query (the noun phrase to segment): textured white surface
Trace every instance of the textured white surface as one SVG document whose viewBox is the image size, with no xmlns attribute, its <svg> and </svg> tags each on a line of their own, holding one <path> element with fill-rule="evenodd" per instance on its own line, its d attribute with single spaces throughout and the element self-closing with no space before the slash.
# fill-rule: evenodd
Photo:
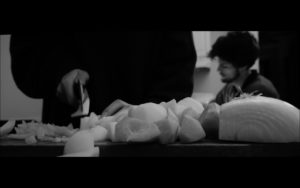
<svg viewBox="0 0 300 188">
<path fill-rule="evenodd" d="M 259 96 L 245 99 L 236 100 L 222 105 L 220 112 L 220 122 L 219 137 L 221 140 L 240 141 L 244 141 L 264 143 L 276 143 L 299 142 L 299 125 L 299 109 L 283 101 L 277 99 Z"/>
</svg>

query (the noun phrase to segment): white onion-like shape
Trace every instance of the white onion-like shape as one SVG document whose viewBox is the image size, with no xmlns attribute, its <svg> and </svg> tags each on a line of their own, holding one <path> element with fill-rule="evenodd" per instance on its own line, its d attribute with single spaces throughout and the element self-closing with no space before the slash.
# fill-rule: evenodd
<svg viewBox="0 0 300 188">
<path fill-rule="evenodd" d="M 167 113 L 166 109 L 162 106 L 158 104 L 152 103 L 146 103 L 134 107 L 129 110 L 128 115 L 130 117 L 135 118 L 140 120 L 145 121 L 148 123 L 154 123 L 161 120 L 166 118 L 167 117 Z"/>
<path fill-rule="evenodd" d="M 179 130 L 179 136 L 180 142 L 185 143 L 190 143 L 199 141 L 205 138 L 206 136 L 206 134 L 203 128 L 202 127 L 200 122 L 196 119 L 188 115 L 183 115 L 181 123 L 181 126 Z"/>
<path fill-rule="evenodd" d="M 187 97 L 183 99 L 178 102 L 178 105 L 181 105 L 185 107 L 186 108 L 191 108 L 196 111 L 199 115 L 204 111 L 204 108 L 202 104 L 196 100 L 190 97 Z"/>
<path fill-rule="evenodd" d="M 108 137 L 108 130 L 105 128 L 101 126 L 95 126 L 95 127 L 89 130 L 93 137 L 95 143 L 96 142 L 101 141 L 105 141 Z"/>
<path fill-rule="evenodd" d="M 67 143 L 65 145 L 64 150 L 64 154 L 80 153 L 88 151 L 93 149 L 94 147 L 94 140 L 93 136 L 90 132 L 89 130 L 83 130 L 75 133 L 72 137 L 68 139 Z"/>
<path fill-rule="evenodd" d="M 179 121 L 175 114 L 173 113 L 171 109 L 168 109 L 168 114 L 167 118 L 162 120 L 155 123 L 156 125 L 159 129 L 160 133 L 159 138 L 159 142 L 163 144 L 165 144 L 174 143 L 176 140 L 178 135 L 179 125 Z"/>
<path fill-rule="evenodd" d="M 123 119 L 115 125 L 115 142 L 150 142 L 155 140 L 159 137 L 160 133 L 159 129 L 158 128 L 155 124 L 146 122 L 139 119 L 134 118 L 130 117 L 126 117 Z"/>
<path fill-rule="evenodd" d="M 164 102 L 161 103 L 162 107 L 163 106 L 167 109 L 173 110 L 171 111 L 176 115 L 178 119 L 182 119 L 183 114 L 186 109 L 193 109 L 193 110 L 195 113 L 195 115 L 192 115 L 196 117 L 201 115 L 201 114 L 204 110 L 204 108 L 202 104 L 196 100 L 190 97 L 187 97 L 181 100 L 177 103 L 175 99 L 172 100 L 166 103 Z"/>
<path fill-rule="evenodd" d="M 233 100 L 233 101 L 223 104 L 220 109 L 220 116 L 219 139 L 224 140 L 253 142 L 276 143 L 299 142 L 300 131 L 299 128 L 299 109 L 288 103 L 278 99 L 260 96 L 252 96 L 246 98 Z"/>
<path fill-rule="evenodd" d="M 186 115 L 190 116 L 196 119 L 198 119 L 199 118 L 201 114 L 197 113 L 193 108 L 190 107 L 186 108 L 182 113 L 180 121 L 181 119 L 182 121 L 182 117 Z"/>
</svg>

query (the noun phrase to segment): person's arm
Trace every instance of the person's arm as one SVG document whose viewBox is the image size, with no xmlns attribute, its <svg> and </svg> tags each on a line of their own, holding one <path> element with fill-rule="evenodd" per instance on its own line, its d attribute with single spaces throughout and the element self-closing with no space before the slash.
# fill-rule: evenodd
<svg viewBox="0 0 300 188">
<path fill-rule="evenodd" d="M 39 33 L 35 34 L 30 34 L 26 35 L 12 34 L 10 46 L 11 58 L 11 65 L 13 77 L 19 89 L 24 92 L 28 96 L 34 98 L 44 98 L 44 97 L 56 95 L 58 85 L 64 75 L 73 69 L 78 68 L 78 59 L 80 58 L 75 57 L 76 51 L 73 44 L 72 35 L 61 33 Z"/>
<path fill-rule="evenodd" d="M 168 101 L 174 99 L 178 101 L 186 97 L 190 97 L 192 95 L 193 87 L 193 76 L 196 60 L 196 53 L 191 32 L 166 32 L 162 34 L 157 56 L 154 59 L 152 67 L 148 67 L 149 71 L 148 79 L 147 88 L 147 95 L 146 97 L 149 101 L 158 103 L 164 101 Z"/>
</svg>

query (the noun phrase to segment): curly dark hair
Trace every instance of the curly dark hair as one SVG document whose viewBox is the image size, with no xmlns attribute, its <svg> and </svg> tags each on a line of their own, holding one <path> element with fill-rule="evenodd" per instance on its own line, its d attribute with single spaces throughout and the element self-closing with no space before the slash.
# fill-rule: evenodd
<svg viewBox="0 0 300 188">
<path fill-rule="evenodd" d="M 257 41 L 254 36 L 250 33 L 246 31 L 230 31 L 226 36 L 222 36 L 218 38 L 216 42 L 213 45 L 211 50 L 208 54 L 208 58 L 209 56 L 211 58 L 218 57 L 233 64 L 233 66 L 238 67 L 236 68 L 247 66 L 247 68 L 249 68 L 254 65 L 255 62 L 259 55 L 259 45 Z"/>
</svg>

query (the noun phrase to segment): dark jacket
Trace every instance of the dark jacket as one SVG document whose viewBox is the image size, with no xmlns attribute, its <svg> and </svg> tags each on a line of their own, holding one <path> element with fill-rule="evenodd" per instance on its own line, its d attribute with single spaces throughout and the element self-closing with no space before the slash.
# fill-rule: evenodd
<svg viewBox="0 0 300 188">
<path fill-rule="evenodd" d="M 193 75 L 196 59 L 196 54 L 193 43 L 191 32 L 174 32 L 142 31 L 138 32 L 120 31 L 117 32 L 108 31 L 104 32 L 43 33 L 25 35 L 12 34 L 10 50 L 12 59 L 12 70 L 13 76 L 18 87 L 22 91 L 28 96 L 34 98 L 43 98 L 43 121 L 46 123 L 53 123 L 66 125 L 65 118 L 70 116 L 75 110 L 59 102 L 55 95 L 58 84 L 64 75 L 73 69 L 79 68 L 89 72 L 90 78 L 87 87 L 91 102 L 90 111 L 99 114 L 111 103 L 116 99 L 120 99 L 132 104 L 139 104 L 147 102 L 155 102 L 168 101 L 172 99 L 180 100 L 185 97 L 191 96 L 193 88 Z"/>
<path fill-rule="evenodd" d="M 240 93 L 241 95 L 241 92 L 245 93 L 249 93 L 249 94 L 254 92 L 255 96 L 257 94 L 262 94 L 262 96 L 270 97 L 275 98 L 280 98 L 279 94 L 274 86 L 271 81 L 266 78 L 258 73 L 256 70 L 251 70 L 251 74 L 248 76 L 243 85 L 240 92 L 234 87 L 230 84 L 225 85 L 222 89 L 217 95 L 215 100 L 211 102 L 215 102 L 220 105 L 227 102 L 231 98 L 239 96 Z"/>
</svg>

